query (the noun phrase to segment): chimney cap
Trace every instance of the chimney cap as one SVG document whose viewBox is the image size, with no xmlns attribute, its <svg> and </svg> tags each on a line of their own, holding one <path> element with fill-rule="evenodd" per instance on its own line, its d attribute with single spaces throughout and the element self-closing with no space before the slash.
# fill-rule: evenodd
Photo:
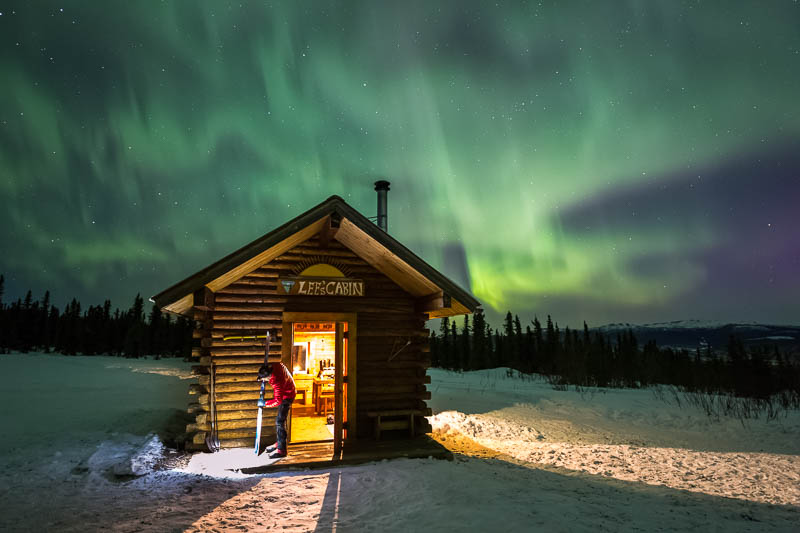
<svg viewBox="0 0 800 533">
<path fill-rule="evenodd" d="M 385 180 L 379 180 L 374 183 L 375 189 L 377 191 L 386 190 L 384 191 L 389 191 L 390 189 L 390 182 Z"/>
</svg>

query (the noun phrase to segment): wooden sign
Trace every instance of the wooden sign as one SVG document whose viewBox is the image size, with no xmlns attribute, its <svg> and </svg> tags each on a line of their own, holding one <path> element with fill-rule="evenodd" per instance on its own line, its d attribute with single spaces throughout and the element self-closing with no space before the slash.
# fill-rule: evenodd
<svg viewBox="0 0 800 533">
<path fill-rule="evenodd" d="M 294 330 L 296 333 L 301 332 L 335 332 L 335 323 L 294 323 Z"/>
<path fill-rule="evenodd" d="M 364 284 L 363 280 L 344 278 L 279 278 L 277 289 L 278 295 L 319 296 L 364 296 Z"/>
</svg>

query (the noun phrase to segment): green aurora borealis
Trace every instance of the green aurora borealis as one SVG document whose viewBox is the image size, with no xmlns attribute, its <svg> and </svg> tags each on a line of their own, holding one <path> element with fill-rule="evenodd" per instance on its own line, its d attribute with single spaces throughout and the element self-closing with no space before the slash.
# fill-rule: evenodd
<svg viewBox="0 0 800 533">
<path fill-rule="evenodd" d="M 124 308 L 137 292 L 149 297 L 336 193 L 369 217 L 375 213 L 374 180 L 390 179 L 389 230 L 396 238 L 474 293 L 490 311 L 490 320 L 509 308 L 526 319 L 550 313 L 563 324 L 652 321 L 691 318 L 797 323 L 800 309 L 800 156 L 800 5 L 796 2 L 326 2 L 0 2 L 0 190 L 3 200 L 0 270 L 6 277 L 6 299 L 50 288 L 57 303 L 77 295 L 87 305 L 108 298 Z"/>
</svg>

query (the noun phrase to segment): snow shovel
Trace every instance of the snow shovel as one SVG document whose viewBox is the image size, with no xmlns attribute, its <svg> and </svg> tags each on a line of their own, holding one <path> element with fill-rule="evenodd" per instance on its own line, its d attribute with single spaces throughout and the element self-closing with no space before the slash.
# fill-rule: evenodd
<svg viewBox="0 0 800 533">
<path fill-rule="evenodd" d="M 220 450 L 220 442 L 218 437 L 216 408 L 215 397 L 215 372 L 213 362 L 211 368 L 210 383 L 211 387 L 210 391 L 211 395 L 211 432 L 206 437 L 205 442 L 208 449 L 212 454 Z"/>
</svg>

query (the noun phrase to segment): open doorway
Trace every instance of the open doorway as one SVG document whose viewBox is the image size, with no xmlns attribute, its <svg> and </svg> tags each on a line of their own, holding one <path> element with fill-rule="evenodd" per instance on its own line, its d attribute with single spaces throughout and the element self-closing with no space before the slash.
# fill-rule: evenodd
<svg viewBox="0 0 800 533">
<path fill-rule="evenodd" d="M 297 396 L 292 407 L 291 424 L 291 443 L 306 442 L 329 441 L 334 439 L 336 407 L 335 395 L 337 351 L 337 327 L 336 322 L 292 322 L 291 368 L 297 391 Z"/>
</svg>

